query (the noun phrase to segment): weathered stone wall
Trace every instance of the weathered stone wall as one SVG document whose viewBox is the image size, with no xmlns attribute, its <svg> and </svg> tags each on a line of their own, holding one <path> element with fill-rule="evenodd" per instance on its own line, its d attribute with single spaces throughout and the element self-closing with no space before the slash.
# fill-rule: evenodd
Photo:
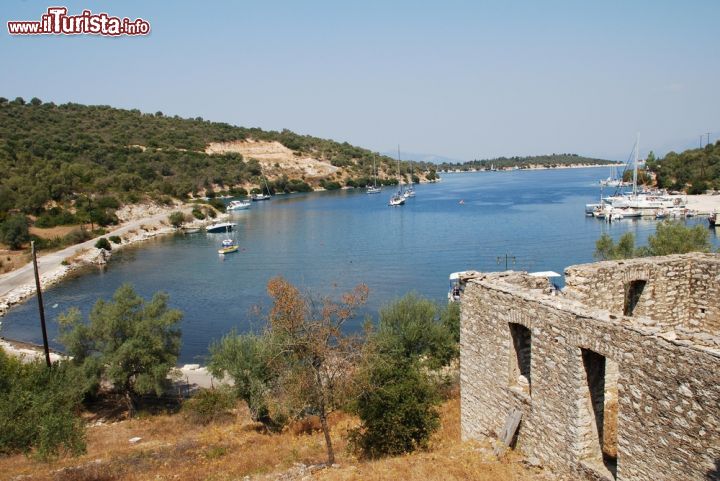
<svg viewBox="0 0 720 481">
<path fill-rule="evenodd" d="M 601 447 L 604 431 L 596 426 L 602 423 L 602 410 L 610 398 L 617 397 L 617 480 L 709 480 L 720 461 L 720 350 L 712 350 L 688 341 L 676 341 L 657 336 L 661 329 L 651 322 L 634 324 L 637 319 L 614 315 L 598 309 L 598 304 L 618 307 L 595 294 L 585 296 L 596 302 L 589 307 L 569 297 L 555 297 L 488 275 L 467 284 L 462 304 L 461 350 L 461 418 L 463 438 L 495 437 L 502 429 L 507 415 L 514 406 L 524 413 L 516 443 L 526 454 L 539 458 L 548 466 L 573 478 L 592 479 L 613 479 L 615 466 L 610 462 L 604 463 Z M 530 355 L 530 385 L 527 389 L 515 382 L 517 359 L 511 335 L 511 322 L 531 328 Z M 656 271 L 674 277 L 671 285 L 682 286 L 679 272 L 688 273 L 687 268 L 672 260 L 666 263 L 655 263 L 645 271 L 655 286 L 653 293 L 671 293 L 660 281 Z M 576 282 L 573 287 L 579 293 L 589 283 Z M 666 313 L 689 312 L 670 309 L 668 302 Z M 608 278 L 617 279 L 617 273 L 606 272 Z M 608 289 L 607 293 L 616 297 L 617 290 Z M 593 377 L 602 380 L 604 372 L 604 383 L 593 382 Z"/>
</svg>

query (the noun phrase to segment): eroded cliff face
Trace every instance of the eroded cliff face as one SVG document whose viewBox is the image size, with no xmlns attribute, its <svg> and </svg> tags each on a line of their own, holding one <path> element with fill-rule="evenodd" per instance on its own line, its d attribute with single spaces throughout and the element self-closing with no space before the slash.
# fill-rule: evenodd
<svg viewBox="0 0 720 481">
<path fill-rule="evenodd" d="M 221 142 L 209 144 L 204 152 L 210 155 L 216 154 L 239 153 L 246 159 L 258 159 L 263 169 L 263 173 L 271 179 L 285 174 L 290 178 L 318 179 L 332 177 L 342 170 L 326 161 L 305 155 L 301 155 L 276 141 L 258 141 L 250 139 L 242 141 Z"/>
</svg>

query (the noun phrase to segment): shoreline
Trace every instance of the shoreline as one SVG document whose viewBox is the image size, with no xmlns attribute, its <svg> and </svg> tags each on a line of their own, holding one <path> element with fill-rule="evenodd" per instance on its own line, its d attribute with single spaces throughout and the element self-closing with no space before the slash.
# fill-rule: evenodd
<svg viewBox="0 0 720 481">
<path fill-rule="evenodd" d="M 551 170 L 568 169 L 591 168 L 605 168 L 622 164 L 612 164 L 592 164 L 588 165 L 578 164 L 571 164 L 559 166 L 547 166 L 536 164 L 530 164 L 526 167 L 517 169 L 511 168 L 502 168 L 495 171 L 474 169 L 464 170 L 436 171 L 440 174 L 471 173 L 493 172 L 497 172 L 537 170 Z"/>
<path fill-rule="evenodd" d="M 228 384 L 232 385 L 232 380 L 226 379 L 223 380 L 216 378 L 210 374 L 206 367 L 195 364 L 179 364 L 169 372 L 168 378 L 175 382 L 185 383 L 192 388 L 210 388 L 224 384 Z M 43 346 L 33 343 L 8 339 L 4 337 L 0 336 L 0 350 L 11 356 L 24 360 L 33 361 L 39 359 L 44 360 L 44 350 Z M 64 359 L 68 357 L 61 352 L 51 348 L 49 349 L 51 362 L 56 362 Z"/>
<path fill-rule="evenodd" d="M 102 235 L 57 251 L 44 253 L 38 256 L 38 266 L 41 287 L 44 291 L 55 285 L 75 272 L 92 266 L 101 267 L 106 264 L 114 252 L 159 236 L 175 233 L 177 229 L 169 225 L 168 216 L 171 212 L 180 211 L 188 214 L 194 205 L 177 203 L 170 206 L 151 204 L 137 204 L 126 206 L 118 210 L 118 215 L 123 221 L 120 225 Z M 32 261 L 20 267 L 0 276 L 0 319 L 14 306 L 22 303 L 36 295 L 36 289 Z M 117 235 L 122 240 L 120 244 L 112 244 L 112 250 L 96 249 L 95 244 L 100 237 L 108 238 Z M 196 220 L 185 225 L 189 227 L 204 225 L 205 221 Z M 214 221 L 223 217 L 221 213 Z"/>
</svg>

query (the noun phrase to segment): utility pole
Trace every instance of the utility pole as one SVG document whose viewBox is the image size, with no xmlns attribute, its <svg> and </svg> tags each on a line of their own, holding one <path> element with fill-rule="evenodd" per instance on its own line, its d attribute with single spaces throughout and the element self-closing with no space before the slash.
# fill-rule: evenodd
<svg viewBox="0 0 720 481">
<path fill-rule="evenodd" d="M 508 261 L 511 260 L 513 265 L 516 263 L 516 258 L 515 256 L 511 256 L 506 253 L 504 256 L 504 260 L 505 268 L 506 272 L 508 269 Z M 498 266 L 501 263 L 503 259 L 503 256 L 499 256 L 496 258 Z"/>
<path fill-rule="evenodd" d="M 708 133 L 710 132 L 706 133 L 707 137 L 707 144 L 705 145 L 709 145 L 710 143 L 710 133 Z"/>
<path fill-rule="evenodd" d="M 31 241 L 31 249 L 33 264 L 36 288 L 42 332 L 45 357 L 47 366 L 51 368 L 51 362 L 49 352 L 48 338 L 47 335 L 42 294 L 37 263 L 36 253 L 34 241 Z"/>
</svg>

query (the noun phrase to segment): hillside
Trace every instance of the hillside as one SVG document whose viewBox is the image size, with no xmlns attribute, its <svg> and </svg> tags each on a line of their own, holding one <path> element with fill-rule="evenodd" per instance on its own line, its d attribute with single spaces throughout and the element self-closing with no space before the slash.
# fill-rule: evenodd
<svg viewBox="0 0 720 481">
<path fill-rule="evenodd" d="M 545 167 L 550 168 L 568 166 L 597 165 L 607 165 L 616 163 L 617 162 L 601 159 L 591 158 L 580 156 L 576 154 L 553 154 L 548 155 L 517 157 L 500 157 L 492 159 L 477 160 L 461 163 L 442 163 L 437 166 L 438 170 L 452 171 L 487 170 L 493 166 L 498 169 L 504 169 L 517 167 L 522 169 L 536 167 Z"/>
<path fill-rule="evenodd" d="M 720 190 L 720 140 L 713 144 L 709 144 L 702 148 L 686 150 L 680 153 L 670 152 L 662 159 L 655 159 L 654 154 L 650 153 L 646 162 L 648 168 L 655 176 L 658 187 L 665 188 L 671 190 L 686 191 L 692 194 L 700 194 L 709 189 Z"/>
<path fill-rule="evenodd" d="M 45 103 L 35 98 L 27 103 L 21 98 L 10 101 L 0 97 L 0 170 L 4 173 L 0 182 L 0 221 L 12 210 L 17 209 L 26 214 L 40 215 L 53 203 L 65 205 L 81 198 L 112 196 L 122 202 L 134 202 L 142 196 L 169 196 L 182 199 L 194 194 L 235 190 L 238 194 L 263 185 L 262 176 L 269 178 L 271 190 L 287 192 L 321 187 L 362 186 L 371 181 L 374 154 L 368 150 L 345 143 L 296 134 L 287 130 L 277 132 L 207 121 L 200 118 L 190 119 L 109 107 Z M 395 183 L 395 159 L 377 155 L 381 181 L 390 184 Z M 408 172 L 410 164 L 403 164 L 403 172 Z M 416 171 L 422 171 L 423 166 L 416 166 Z"/>
</svg>

